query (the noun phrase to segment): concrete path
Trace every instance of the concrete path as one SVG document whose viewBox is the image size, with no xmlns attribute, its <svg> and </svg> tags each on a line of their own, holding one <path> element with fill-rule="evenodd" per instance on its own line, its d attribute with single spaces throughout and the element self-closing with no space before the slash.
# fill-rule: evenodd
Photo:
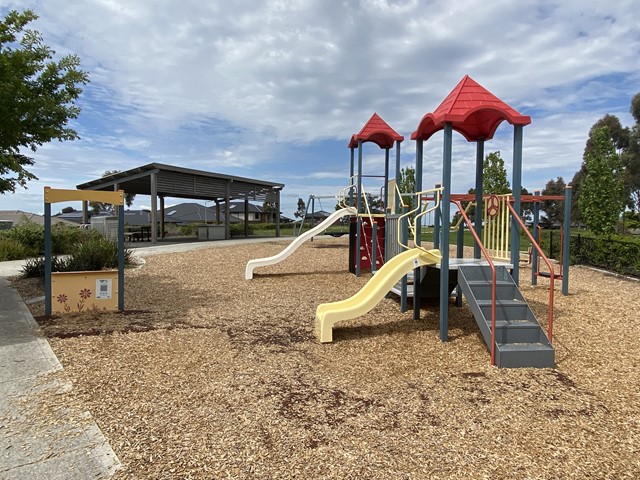
<svg viewBox="0 0 640 480">
<path fill-rule="evenodd" d="M 69 394 L 72 385 L 46 339 L 37 335 L 37 324 L 21 298 L 5 277 L 19 275 L 24 261 L 0 262 L 0 480 L 63 480 L 72 479 L 77 480 L 109 478 L 120 466 L 120 462 L 90 414 L 73 402 Z M 184 243 L 134 248 L 134 256 L 143 256 L 172 253 L 204 248 L 223 247 L 245 243 L 259 243 L 288 239 L 262 238 L 222 241 Z"/>
</svg>

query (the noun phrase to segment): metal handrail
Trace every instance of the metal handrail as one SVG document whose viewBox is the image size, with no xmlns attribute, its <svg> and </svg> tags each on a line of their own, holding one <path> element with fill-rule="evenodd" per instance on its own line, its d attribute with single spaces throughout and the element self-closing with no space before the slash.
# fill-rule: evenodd
<svg viewBox="0 0 640 480">
<path fill-rule="evenodd" d="M 497 282 L 496 269 L 494 264 L 471 223 L 459 200 L 451 200 L 458 208 L 465 222 L 468 226 L 471 233 L 486 259 L 491 269 L 492 275 L 491 302 L 491 364 L 496 365 L 495 359 L 496 317 L 496 286 Z"/>
<path fill-rule="evenodd" d="M 518 213 L 515 210 L 510 200 L 507 205 L 511 213 L 530 240 L 532 245 L 537 251 L 539 255 L 547 265 L 549 269 L 550 289 L 549 302 L 548 325 L 547 330 L 549 343 L 552 344 L 553 338 L 553 315 L 554 293 L 554 276 L 555 278 L 554 270 L 549 260 L 538 243 L 535 240 L 524 224 Z"/>
</svg>

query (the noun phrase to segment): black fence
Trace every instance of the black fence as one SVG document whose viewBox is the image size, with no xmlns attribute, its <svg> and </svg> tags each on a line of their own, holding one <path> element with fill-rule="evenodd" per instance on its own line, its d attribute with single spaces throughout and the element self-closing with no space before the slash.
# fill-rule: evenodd
<svg viewBox="0 0 640 480">
<path fill-rule="evenodd" d="M 572 264 L 581 264 L 593 266 L 625 275 L 640 277 L 640 243 L 632 241 L 627 241 L 616 239 L 586 236 L 578 234 L 571 236 L 570 243 L 570 259 Z M 558 239 L 561 236 L 557 234 Z"/>
</svg>

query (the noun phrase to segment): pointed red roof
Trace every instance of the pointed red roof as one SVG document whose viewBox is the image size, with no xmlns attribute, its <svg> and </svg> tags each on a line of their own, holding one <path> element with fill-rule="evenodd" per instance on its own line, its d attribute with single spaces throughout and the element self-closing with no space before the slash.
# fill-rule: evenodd
<svg viewBox="0 0 640 480">
<path fill-rule="evenodd" d="M 433 113 L 426 114 L 420 122 L 416 131 L 412 133 L 411 139 L 427 139 L 436 132 L 444 128 L 444 123 L 451 122 L 454 130 L 459 132 L 469 141 L 475 141 L 479 139 L 491 139 L 500 123 L 505 120 L 514 125 L 527 125 L 531 123 L 530 117 L 521 114 L 480 85 L 466 74 L 459 83 Z"/>
<path fill-rule="evenodd" d="M 349 148 L 356 148 L 360 139 L 363 143 L 372 142 L 377 144 L 380 148 L 385 149 L 393 147 L 395 141 L 403 141 L 404 137 L 400 135 L 394 130 L 375 112 L 369 120 L 368 120 L 359 133 L 352 136 L 348 145 Z"/>
</svg>

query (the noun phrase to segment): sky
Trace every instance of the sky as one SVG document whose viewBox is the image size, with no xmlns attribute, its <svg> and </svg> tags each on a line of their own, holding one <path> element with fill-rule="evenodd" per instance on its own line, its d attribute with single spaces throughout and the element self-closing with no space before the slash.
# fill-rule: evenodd
<svg viewBox="0 0 640 480">
<path fill-rule="evenodd" d="M 43 145 L 33 156 L 35 164 L 31 170 L 39 179 L 11 194 L 0 195 L 0 210 L 43 211 L 43 187 L 69 188 L 100 177 L 105 170 L 125 170 L 153 162 L 284 183 L 281 211 L 292 218 L 298 198 L 335 195 L 349 183 L 349 140 L 375 112 L 405 138 L 401 147 L 401 167 L 415 165 L 415 144 L 409 137 L 425 114 L 433 111 L 466 74 L 521 113 L 531 116 L 532 123 L 524 128 L 522 185 L 530 191 L 543 188 L 548 180 L 562 176 L 568 183 L 580 166 L 589 128 L 606 113 L 618 116 L 624 126 L 634 123 L 629 111 L 631 97 L 640 91 L 640 27 L 637 0 L 478 1 L 434 0 L 181 0 L 0 0 L 2 17 L 10 10 L 30 8 L 41 18 L 30 24 L 60 56 L 75 52 L 91 78 L 78 101 L 83 113 L 71 123 L 81 139 Z M 464 193 L 474 185 L 475 145 L 454 132 L 452 179 L 452 193 Z M 442 176 L 442 133 L 426 141 L 423 186 L 437 184 Z M 485 152 L 500 151 L 511 178 L 513 127 L 503 121 L 493 140 L 486 142 Z M 384 151 L 373 144 L 364 144 L 364 175 L 384 175 Z M 365 191 L 380 193 L 380 178 L 366 178 Z M 150 198 L 138 195 L 132 208 L 148 207 Z M 325 198 L 316 206 L 332 211 L 336 202 Z"/>
</svg>

